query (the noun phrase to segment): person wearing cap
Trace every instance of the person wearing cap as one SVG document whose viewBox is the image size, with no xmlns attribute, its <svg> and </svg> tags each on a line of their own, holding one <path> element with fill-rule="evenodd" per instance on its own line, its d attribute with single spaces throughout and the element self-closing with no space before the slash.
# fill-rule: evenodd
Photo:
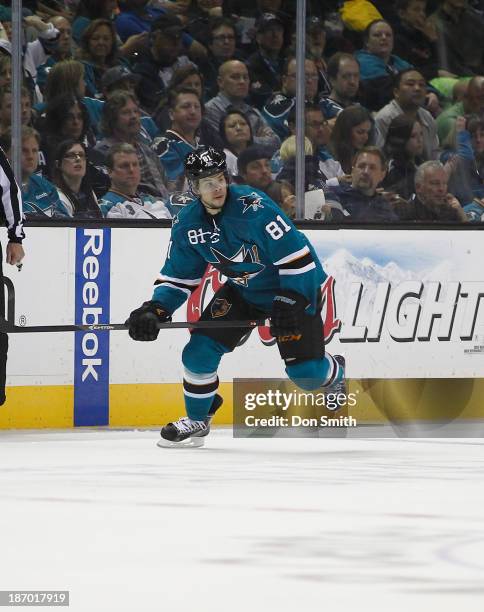
<svg viewBox="0 0 484 612">
<path fill-rule="evenodd" d="M 102 97 L 105 100 L 115 91 L 121 90 L 136 95 L 136 89 L 141 79 L 140 75 L 133 73 L 126 65 L 122 64 L 108 69 L 104 73 L 100 82 Z M 156 127 L 155 132 L 156 133 L 160 132 Z"/>
<path fill-rule="evenodd" d="M 316 59 L 324 61 L 324 53 L 326 46 L 326 33 L 323 20 L 316 16 L 308 16 L 306 19 L 306 25 L 307 41 L 306 43 L 308 52 Z"/>
<path fill-rule="evenodd" d="M 104 101 L 115 91 L 123 91 L 131 94 L 136 95 L 136 88 L 140 80 L 140 76 L 133 73 L 126 65 L 119 65 L 106 70 L 101 80 L 100 86 Z M 142 115 L 141 120 L 142 129 L 146 131 L 149 138 L 153 139 L 160 136 L 160 130 L 152 117 L 148 114 L 146 110 L 140 107 Z"/>
<path fill-rule="evenodd" d="M 285 37 L 285 42 L 289 47 L 289 40 L 287 35 L 291 30 L 295 21 L 295 2 L 283 2 L 283 0 L 259 0 L 248 2 L 246 0 L 236 1 L 232 0 L 229 4 L 228 11 L 233 15 L 237 22 L 237 27 L 241 40 L 241 45 L 244 51 L 249 55 L 257 50 L 257 45 L 255 40 L 256 30 L 255 24 L 257 20 L 261 18 L 263 14 L 268 13 L 275 14 L 282 23 L 284 28 Z"/>
<path fill-rule="evenodd" d="M 319 78 L 318 89 L 319 95 L 326 95 L 330 92 L 331 86 L 327 74 L 327 58 L 325 57 L 326 43 L 326 31 L 322 19 L 316 16 L 313 16 L 306 19 L 306 26 L 307 44 L 306 42 L 307 53 L 312 57 L 316 64 L 319 74 Z"/>
<path fill-rule="evenodd" d="M 259 110 L 251 106 L 245 101 L 249 94 L 249 87 L 250 79 L 248 69 L 244 63 L 237 60 L 230 60 L 220 65 L 218 78 L 219 94 L 207 102 L 205 108 L 207 121 L 212 125 L 214 129 L 218 130 L 221 119 L 226 113 L 228 107 L 234 107 L 244 113 L 249 119 L 254 137 L 254 143 L 270 147 L 274 152 L 280 143 L 280 139 L 269 126 Z"/>
<path fill-rule="evenodd" d="M 319 95 L 327 95 L 331 89 L 329 81 L 327 77 L 327 60 L 325 56 L 326 44 L 326 31 L 322 19 L 316 16 L 312 15 L 306 18 L 306 55 L 313 60 L 319 73 L 318 90 Z M 290 49 L 287 55 L 296 56 L 296 37 L 297 33 L 295 21 L 292 23 L 293 29 Z"/>
<path fill-rule="evenodd" d="M 141 77 L 137 90 L 138 97 L 143 108 L 151 113 L 155 111 L 170 82 L 175 70 L 192 63 L 187 56 L 183 54 L 182 39 L 182 25 L 176 16 L 165 14 L 160 17 L 152 24 L 149 49 L 145 53 L 133 66 L 133 72 Z"/>
<path fill-rule="evenodd" d="M 282 55 L 284 39 L 284 27 L 282 22 L 274 13 L 265 13 L 258 18 L 255 25 L 258 50 L 248 58 L 247 64 L 251 78 L 251 99 L 256 107 L 262 108 L 274 91 L 280 90 L 282 83 L 282 73 L 284 61 Z"/>
<path fill-rule="evenodd" d="M 134 73 L 127 67 L 123 65 L 119 65 L 108 69 L 104 73 L 101 80 L 101 90 L 104 98 L 107 98 L 112 91 L 118 90 L 129 91 L 134 94 L 136 90 L 136 87 L 140 80 L 140 76 Z"/>
</svg>

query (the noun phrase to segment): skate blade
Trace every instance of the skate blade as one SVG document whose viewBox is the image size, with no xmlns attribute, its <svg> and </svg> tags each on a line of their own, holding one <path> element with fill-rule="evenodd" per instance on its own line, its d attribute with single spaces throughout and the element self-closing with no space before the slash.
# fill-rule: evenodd
<svg viewBox="0 0 484 612">
<path fill-rule="evenodd" d="M 178 442 L 173 442 L 162 438 L 157 442 L 157 446 L 163 448 L 198 448 L 203 446 L 205 441 L 204 438 L 198 437 L 194 437 Z"/>
</svg>

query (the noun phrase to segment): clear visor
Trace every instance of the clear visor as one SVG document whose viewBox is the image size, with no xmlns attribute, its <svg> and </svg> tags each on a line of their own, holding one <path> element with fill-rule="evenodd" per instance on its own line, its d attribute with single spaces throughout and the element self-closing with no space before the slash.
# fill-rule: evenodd
<svg viewBox="0 0 484 612">
<path fill-rule="evenodd" d="M 226 177 L 224 173 L 220 173 L 219 175 L 203 178 L 198 181 L 198 188 L 200 192 L 211 193 L 215 192 L 226 187 L 227 183 Z"/>
</svg>

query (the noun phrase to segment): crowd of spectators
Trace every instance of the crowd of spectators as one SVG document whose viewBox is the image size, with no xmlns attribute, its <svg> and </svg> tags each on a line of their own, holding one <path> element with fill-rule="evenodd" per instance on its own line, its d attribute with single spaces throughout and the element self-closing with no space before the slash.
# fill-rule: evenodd
<svg viewBox="0 0 484 612">
<path fill-rule="evenodd" d="M 22 151 L 22 189 L 26 218 L 170 218 L 194 199 L 184 175 L 184 159 L 191 150 L 210 145 L 226 152 L 229 180 L 267 193 L 291 218 L 296 216 L 296 0 L 23 0 L 23 81 L 21 93 Z M 484 222 L 484 0 L 308 0 L 306 21 L 305 96 L 305 151 L 306 169 L 304 218 L 337 223 L 394 223 L 402 221 Z M 11 1 L 0 0 L 0 144 L 9 156 L 11 151 L 12 64 L 11 57 Z"/>
</svg>

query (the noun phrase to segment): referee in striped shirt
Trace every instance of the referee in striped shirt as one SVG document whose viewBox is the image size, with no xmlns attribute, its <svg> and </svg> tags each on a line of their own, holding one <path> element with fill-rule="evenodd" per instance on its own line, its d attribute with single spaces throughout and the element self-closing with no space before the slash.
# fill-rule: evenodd
<svg viewBox="0 0 484 612">
<path fill-rule="evenodd" d="M 21 192 L 16 182 L 12 169 L 6 156 L 0 147 L 0 215 L 3 219 L 8 229 L 8 242 L 6 252 L 6 263 L 16 265 L 20 269 L 24 253 L 22 242 L 24 236 Z M 8 335 L 0 332 L 0 405 L 5 402 L 6 367 L 8 347 Z M 0 316 L 5 319 L 5 301 L 2 264 L 3 257 L 0 244 Z"/>
</svg>

